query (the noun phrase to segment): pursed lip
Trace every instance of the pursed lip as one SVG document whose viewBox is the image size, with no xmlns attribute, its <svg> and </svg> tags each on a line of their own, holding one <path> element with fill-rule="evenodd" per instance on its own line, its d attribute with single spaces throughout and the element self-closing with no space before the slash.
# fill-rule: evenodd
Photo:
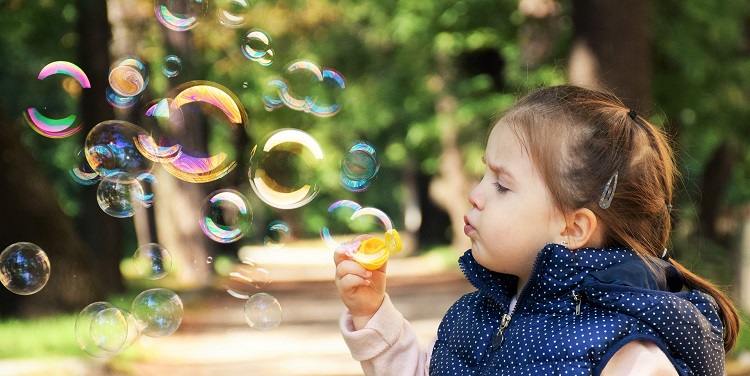
<svg viewBox="0 0 750 376">
<path fill-rule="evenodd" d="M 464 228 L 464 232 L 467 236 L 471 233 L 475 231 L 474 227 L 471 224 L 467 216 L 465 215 L 463 219 L 464 219 L 465 224 Z"/>
</svg>

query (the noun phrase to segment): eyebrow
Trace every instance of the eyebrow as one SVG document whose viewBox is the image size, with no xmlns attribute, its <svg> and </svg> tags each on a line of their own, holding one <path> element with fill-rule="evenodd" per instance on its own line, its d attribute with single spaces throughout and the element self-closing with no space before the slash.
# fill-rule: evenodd
<svg viewBox="0 0 750 376">
<path fill-rule="evenodd" d="M 513 176 L 507 169 L 502 166 L 495 164 L 489 163 L 487 160 L 486 155 L 482 155 L 482 162 L 493 171 L 500 175 L 504 175 L 510 179 L 514 181 L 515 181 L 514 177 Z"/>
</svg>

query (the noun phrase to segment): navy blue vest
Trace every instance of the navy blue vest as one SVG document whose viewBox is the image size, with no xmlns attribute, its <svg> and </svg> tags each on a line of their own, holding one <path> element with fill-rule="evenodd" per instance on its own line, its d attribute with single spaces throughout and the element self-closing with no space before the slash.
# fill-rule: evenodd
<svg viewBox="0 0 750 376">
<path fill-rule="evenodd" d="M 682 276 L 670 263 L 655 258 L 647 263 L 633 251 L 625 249 L 580 249 L 573 252 L 560 245 L 549 244 L 538 255 L 529 280 L 520 294 L 513 312 L 508 311 L 509 303 L 516 290 L 518 279 L 514 276 L 493 272 L 477 264 L 469 250 L 459 260 L 463 273 L 478 290 L 462 297 L 449 309 L 440 325 L 430 364 L 430 375 L 598 375 L 614 353 L 625 344 L 638 339 L 651 341 L 661 348 L 681 375 L 724 375 L 724 357 L 722 325 L 717 314 L 718 308 L 711 297 L 698 291 L 682 291 Z"/>
</svg>

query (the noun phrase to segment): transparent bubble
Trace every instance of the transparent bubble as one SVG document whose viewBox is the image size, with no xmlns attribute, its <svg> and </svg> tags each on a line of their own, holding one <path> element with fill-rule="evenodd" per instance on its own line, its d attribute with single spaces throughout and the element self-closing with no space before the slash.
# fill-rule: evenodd
<svg viewBox="0 0 750 376">
<path fill-rule="evenodd" d="M 351 216 L 363 207 L 356 202 L 349 200 L 340 200 L 331 204 L 327 210 L 328 215 L 326 225 L 322 227 L 320 234 L 323 241 L 331 250 L 336 250 L 343 243 L 350 238 L 355 231 L 351 229 Z M 333 234 L 339 234 L 338 236 Z"/>
<path fill-rule="evenodd" d="M 156 176 L 150 173 L 144 173 L 140 175 L 132 182 L 133 186 L 133 190 L 132 192 L 135 199 L 147 208 L 152 206 L 154 201 L 154 195 L 153 186 L 159 182 Z"/>
<path fill-rule="evenodd" d="M 31 295 L 41 290 L 49 280 L 51 267 L 49 260 L 45 252 L 38 246 L 32 243 L 24 242 L 19 242 L 6 247 L 0 255 L 0 282 L 10 291 L 19 295 Z"/>
<path fill-rule="evenodd" d="M 202 0 L 156 0 L 154 9 L 157 18 L 160 23 L 171 30 L 178 31 L 185 31 L 194 28 L 205 15 L 208 5 L 208 1 Z"/>
<path fill-rule="evenodd" d="M 98 346 L 93 337 L 91 331 L 94 318 L 100 313 L 108 309 L 116 308 L 115 306 L 107 302 L 103 302 L 99 302 L 91 303 L 82 310 L 77 317 L 75 324 L 75 334 L 78 345 L 84 352 L 91 356 L 98 357 L 106 357 L 114 355 L 115 351 L 109 351 Z"/>
<path fill-rule="evenodd" d="M 210 120 L 223 121 L 236 131 L 240 126 L 244 127 L 247 121 L 247 114 L 238 97 L 226 88 L 218 84 L 205 81 L 193 81 L 180 86 L 174 89 L 174 97 L 170 105 L 181 109 L 185 112 L 192 110 L 205 115 Z M 182 146 L 181 152 L 173 161 L 163 164 L 164 169 L 174 176 L 185 181 L 200 183 L 217 180 L 230 172 L 236 165 L 236 161 L 229 160 L 227 154 L 222 152 L 209 156 L 204 156 L 200 153 L 188 150 Z"/>
<path fill-rule="evenodd" d="M 143 335 L 151 337 L 161 337 L 169 335 L 175 332 L 180 326 L 183 316 L 183 305 L 181 300 L 177 294 L 170 290 L 162 288 L 154 288 L 140 293 L 133 301 L 131 311 Z"/>
<path fill-rule="evenodd" d="M 247 0 L 218 0 L 216 2 L 218 10 L 218 17 L 221 24 L 227 27 L 234 28 L 238 28 L 247 24 L 247 17 L 251 9 L 250 2 Z"/>
<path fill-rule="evenodd" d="M 177 76 L 181 72 L 182 66 L 182 61 L 179 56 L 173 55 L 168 55 L 165 59 L 162 68 L 162 73 L 167 77 L 171 78 Z"/>
<path fill-rule="evenodd" d="M 345 80 L 342 74 L 332 69 L 323 69 L 309 61 L 301 60 L 290 63 L 286 68 L 285 78 L 275 78 L 269 81 L 268 85 L 276 90 L 274 94 L 264 95 L 264 105 L 267 111 L 272 111 L 284 105 L 293 110 L 307 112 L 319 117 L 331 117 L 340 112 L 341 107 L 338 103 L 346 86 Z"/>
<path fill-rule="evenodd" d="M 243 257 L 240 264 L 235 267 L 233 271 L 229 273 L 229 279 L 225 288 L 229 294 L 240 299 L 247 299 L 258 290 L 267 286 L 271 281 L 270 272 L 258 264 L 252 259 L 247 257 Z"/>
<path fill-rule="evenodd" d="M 254 30 L 248 33 L 242 46 L 242 52 L 249 60 L 257 62 L 263 66 L 268 66 L 272 64 L 274 54 L 273 49 L 270 48 L 271 39 L 265 31 L 259 30 Z"/>
<path fill-rule="evenodd" d="M 244 312 L 246 321 L 251 328 L 258 330 L 270 330 L 278 327 L 281 322 L 282 316 L 282 311 L 281 306 L 276 298 L 266 293 L 257 293 L 249 298 L 246 302 L 244 308 Z"/>
<path fill-rule="evenodd" d="M 131 56 L 126 56 L 113 63 L 110 69 L 108 78 L 110 88 L 118 95 L 124 97 L 134 97 L 142 93 L 148 85 L 149 79 L 149 74 L 147 66 L 138 59 Z"/>
<path fill-rule="evenodd" d="M 208 256 L 206 260 L 207 265 L 208 264 L 211 264 L 213 262 L 213 258 L 212 256 Z"/>
<path fill-rule="evenodd" d="M 50 117 L 46 116 L 36 108 L 30 106 L 24 113 L 24 117 L 26 121 L 34 131 L 44 136 L 52 138 L 63 138 L 76 133 L 82 129 L 82 125 L 78 120 L 76 115 L 69 115 L 61 117 Z M 69 92 L 80 91 L 80 88 L 91 88 L 88 76 L 76 65 L 72 63 L 63 61 L 55 61 L 43 67 L 38 76 L 38 80 L 43 80 L 51 75 L 62 74 L 71 77 L 63 81 L 63 89 Z M 80 85 L 78 88 L 66 88 L 68 80 L 75 81 Z"/>
<path fill-rule="evenodd" d="M 110 352 L 118 352 L 125 343 L 128 335 L 128 321 L 125 315 L 119 308 L 112 307 L 103 309 L 94 315 L 90 324 L 90 335 L 94 344 L 101 349 Z"/>
<path fill-rule="evenodd" d="M 291 230 L 289 226 L 286 222 L 279 220 L 275 220 L 268 223 L 264 237 L 264 243 L 267 247 L 276 249 L 284 247 L 291 234 Z"/>
<path fill-rule="evenodd" d="M 76 155 L 77 167 L 68 170 L 69 174 L 73 180 L 79 184 L 84 185 L 93 185 L 97 183 L 101 180 L 101 176 L 94 171 L 91 167 L 86 159 L 85 153 L 85 149 L 80 149 Z"/>
<path fill-rule="evenodd" d="M 264 141 L 254 147 L 251 153 L 250 161 L 251 165 L 248 174 L 252 188 L 259 198 L 269 205 L 281 209 L 291 209 L 303 206 L 311 201 L 319 192 L 320 188 L 318 182 L 324 154 L 320 144 L 309 134 L 303 131 L 295 129 L 281 129 L 265 137 Z"/>
<path fill-rule="evenodd" d="M 155 119 L 158 125 L 158 128 L 166 130 L 175 130 L 184 129 L 185 124 L 185 120 L 183 112 L 178 106 L 174 105 L 174 98 L 164 98 L 162 99 L 155 100 L 146 105 L 145 115 L 151 119 Z"/>
<path fill-rule="evenodd" d="M 172 267 L 172 258 L 168 250 L 159 244 L 155 243 L 147 243 L 138 247 L 133 256 L 133 260 L 136 271 L 144 278 L 154 280 L 162 278 L 170 272 Z"/>
<path fill-rule="evenodd" d="M 139 202 L 137 198 L 136 188 L 132 181 L 125 180 L 114 174 L 113 179 L 105 178 L 100 182 L 97 188 L 97 202 L 101 209 L 108 215 L 118 218 L 125 218 L 134 216 L 136 208 L 135 204 Z"/>
<path fill-rule="evenodd" d="M 240 193 L 234 190 L 227 189 L 223 189 L 211 193 L 203 202 L 201 206 L 201 218 L 199 223 L 202 230 L 210 239 L 220 243 L 229 243 L 234 242 L 242 238 L 248 231 L 252 222 L 253 213 L 250 205 L 246 198 Z"/>
<path fill-rule="evenodd" d="M 143 156 L 135 145 L 139 135 L 145 135 L 145 130 L 129 122 L 118 120 L 108 120 L 95 125 L 86 137 L 84 149 L 86 154 L 86 158 L 91 168 L 101 176 L 113 180 L 132 181 L 142 174 L 151 172 L 155 164 Z"/>
<path fill-rule="evenodd" d="M 111 87 L 107 86 L 105 90 L 105 97 L 108 103 L 114 107 L 122 109 L 126 109 L 134 106 L 139 100 L 139 96 L 123 96 L 115 92 Z"/>
<path fill-rule="evenodd" d="M 377 153 L 374 147 L 368 141 L 357 141 L 348 147 L 341 160 L 340 182 L 343 187 L 353 192 L 361 192 L 367 189 L 371 184 L 371 179 L 373 179 L 379 170 L 380 165 L 377 158 Z"/>
</svg>

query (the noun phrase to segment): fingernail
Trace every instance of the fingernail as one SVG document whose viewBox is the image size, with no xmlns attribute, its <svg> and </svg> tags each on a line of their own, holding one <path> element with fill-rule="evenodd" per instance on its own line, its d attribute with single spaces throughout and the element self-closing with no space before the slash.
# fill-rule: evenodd
<svg viewBox="0 0 750 376">
<path fill-rule="evenodd" d="M 371 281 L 369 280 L 365 280 L 366 285 L 368 285 L 368 287 L 371 283 Z"/>
<path fill-rule="evenodd" d="M 368 270 L 366 271 L 365 272 L 365 277 L 368 278 L 372 276 L 372 272 Z"/>
</svg>

